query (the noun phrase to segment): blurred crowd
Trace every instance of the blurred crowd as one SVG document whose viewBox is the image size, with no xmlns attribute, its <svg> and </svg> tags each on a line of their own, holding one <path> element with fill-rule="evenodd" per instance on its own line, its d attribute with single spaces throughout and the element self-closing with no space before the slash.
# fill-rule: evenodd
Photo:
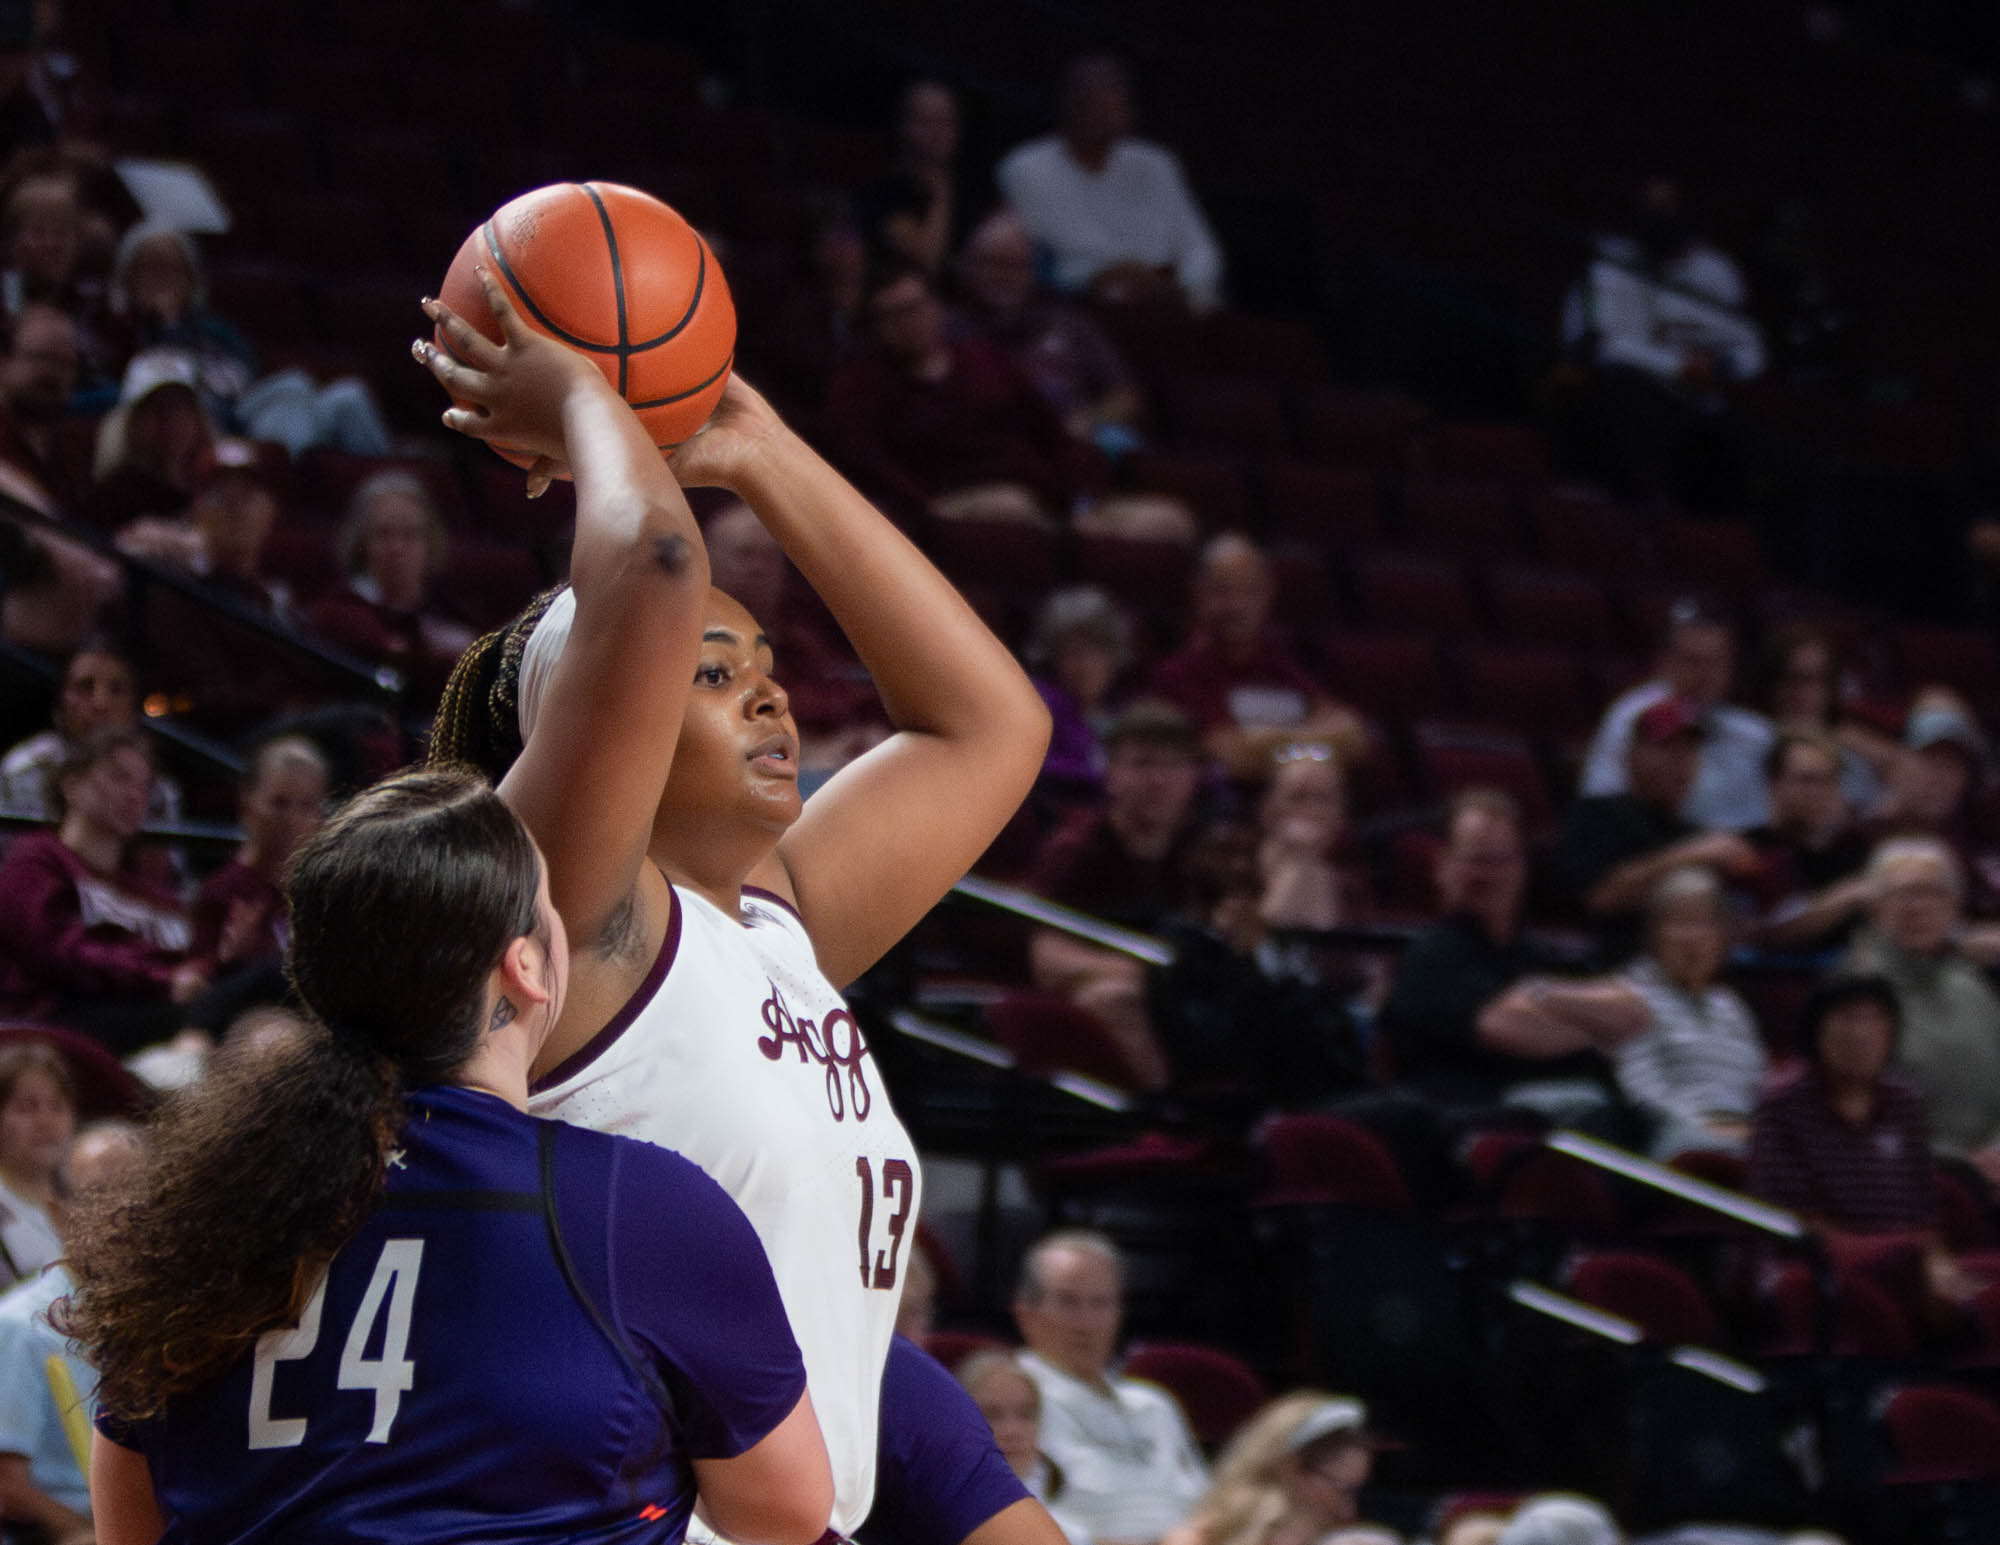
<svg viewBox="0 0 2000 1545">
<path fill-rule="evenodd" d="M 1469 1204 L 1479 1142 L 1573 1128 L 1792 1211 L 1826 1251 L 1836 1292 L 1885 1297 L 1916 1368 L 2000 1353 L 2000 1260 L 1991 1249 L 2000 1145 L 2000 793 L 1989 748 L 2000 685 L 1954 655 L 1885 646 L 1831 599 L 1741 582 L 1742 510 L 1768 463 L 1741 390 L 1770 372 L 1811 372 L 1845 326 L 1800 240 L 1745 268 L 1690 227 L 1676 184 L 1653 177 L 1580 258 L 1564 301 L 1544 429 L 1501 427 L 1486 483 L 1450 464 L 1420 405 L 1296 381 L 1202 394 L 1159 362 L 1269 333 L 1231 312 L 1225 251 L 1173 151 L 1141 136 L 1128 66 L 1094 54 L 1062 71 L 1051 130 L 978 167 L 962 150 L 961 95 L 939 79 L 910 84 L 870 170 L 802 194 L 769 241 L 716 229 L 744 320 L 741 366 L 960 581 L 1034 675 L 1056 729 L 1035 795 L 980 868 L 1042 901 L 1166 945 L 1155 959 L 1053 911 L 996 950 L 944 962 L 1061 1025 L 1073 1058 L 1173 1130 L 1245 1155 L 1280 1113 L 1324 1116 L 1367 1135 L 1431 1215 Z M 286 1005 L 284 865 L 334 798 L 419 755 L 429 711 L 461 650 L 563 572 L 561 511 L 529 513 L 507 468 L 459 459 L 366 361 L 269 337 L 223 302 L 202 237 L 148 211 L 117 171 L 118 92 L 84 10 L 47 0 L 0 23 L 0 637 L 11 652 L 0 811 L 0 1284 L 0 1361 L 19 1355 L 61 1249 L 62 1198 L 98 1161 L 77 1128 L 80 1068 L 124 1058 L 148 1091 L 195 1078 L 215 1041 L 259 1032 Z M 987 1338 L 958 1367 L 1013 1464 L 1079 1545 L 1352 1545 L 1406 1537 L 1366 1521 L 1376 1392 L 1296 1391 L 1199 1437 L 1170 1395 L 1117 1373 L 1123 1265 L 1111 1239 L 1071 1230 L 1029 1251 L 1012 1304 L 1022 1351 Z M 854 653 L 746 507 L 700 504 L 715 577 L 771 635 L 813 787 L 876 743 L 887 725 Z M 1626 1537 L 1590 1498 L 1512 1494 L 1458 1501 L 1423 1524 L 1436 1542 L 1593 1545 Z M 51 1436 L 0 1400 L 0 1511 L 60 1540 L 88 1538 L 87 1501 Z M 220 243 L 237 296 L 255 297 L 274 266 L 242 229 Z M 1769 1297 L 1736 1263 L 1698 1289 L 1727 1304 Z M 1508 618 L 1502 584 L 1531 555 L 1526 622 Z M 1565 566 L 1559 515 L 1611 564 Z M 1583 600 L 1574 629 L 1532 597 Z M 97 1145 L 131 1163 L 129 1131 L 109 1127 Z M 390 330 L 418 331 L 417 284 Z M 1385 491 L 1400 495 L 1400 541 L 1386 535 Z"/>
</svg>

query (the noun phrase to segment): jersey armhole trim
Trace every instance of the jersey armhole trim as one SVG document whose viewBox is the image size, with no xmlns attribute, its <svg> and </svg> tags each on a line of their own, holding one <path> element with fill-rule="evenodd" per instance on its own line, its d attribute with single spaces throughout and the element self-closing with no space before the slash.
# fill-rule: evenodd
<svg viewBox="0 0 2000 1545">
<path fill-rule="evenodd" d="M 532 1084 L 530 1092 L 538 1095 L 579 1075 L 611 1047 L 658 993 L 676 957 L 683 927 L 683 907 L 677 891 L 669 884 L 669 919 L 658 954 L 642 980 L 615 1015 L 577 1051 L 542 1078 Z"/>
<path fill-rule="evenodd" d="M 744 885 L 739 893 L 745 897 L 751 897 L 777 907 L 790 914 L 803 928 L 804 920 L 796 904 L 775 892 L 761 887 Z"/>
</svg>

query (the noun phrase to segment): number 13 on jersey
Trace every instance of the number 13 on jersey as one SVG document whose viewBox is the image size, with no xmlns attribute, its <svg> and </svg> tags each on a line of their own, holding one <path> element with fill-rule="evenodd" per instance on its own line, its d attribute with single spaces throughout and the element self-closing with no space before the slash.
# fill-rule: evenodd
<svg viewBox="0 0 2000 1545">
<path fill-rule="evenodd" d="M 860 1186 L 859 1228 L 860 1277 L 863 1288 L 888 1290 L 896 1287 L 898 1258 L 915 1195 L 915 1177 L 911 1162 L 901 1158 L 885 1158 L 881 1163 L 879 1186 L 871 1159 L 864 1156 L 855 1159 L 855 1170 Z M 886 1239 L 886 1247 L 878 1247 L 875 1226 L 878 1193 L 883 1204 L 882 1233 Z"/>
</svg>

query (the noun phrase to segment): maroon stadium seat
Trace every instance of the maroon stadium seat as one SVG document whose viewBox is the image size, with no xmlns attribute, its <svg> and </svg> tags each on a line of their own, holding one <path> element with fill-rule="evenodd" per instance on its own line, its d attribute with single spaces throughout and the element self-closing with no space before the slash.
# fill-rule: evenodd
<svg viewBox="0 0 2000 1545">
<path fill-rule="evenodd" d="M 1359 556 L 1353 563 L 1353 582 L 1359 614 L 1364 621 L 1380 629 L 1420 630 L 1440 636 L 1461 636 L 1479 631 L 1479 621 L 1464 570 L 1456 561 L 1416 555 L 1376 552 Z"/>
<path fill-rule="evenodd" d="M 1322 637 L 1321 656 L 1328 685 L 1342 698 L 1369 713 L 1393 721 L 1445 715 L 1454 706 L 1438 643 L 1427 634 L 1364 632 L 1330 628 Z"/>
<path fill-rule="evenodd" d="M 1649 1341 L 1673 1345 L 1682 1344 L 1712 1345 L 1718 1340 L 1718 1319 L 1703 1290 L 1686 1271 L 1666 1260 L 1634 1251 L 1591 1251 L 1573 1261 L 1568 1272 L 1567 1288 L 1578 1299 L 1638 1324 Z"/>
<path fill-rule="evenodd" d="M 1211 448 L 1247 454 L 1270 454 L 1285 451 L 1291 439 L 1277 387 L 1269 381 L 1253 377 L 1217 376 L 1177 376 L 1160 384 L 1158 395 L 1179 446 Z"/>
<path fill-rule="evenodd" d="M 1432 798 L 1441 802 L 1453 794 L 1473 787 L 1498 787 L 1514 797 L 1531 832 L 1545 830 L 1556 822 L 1556 804 L 1542 767 L 1528 741 L 1515 735 L 1429 720 L 1416 726 L 1412 740 L 1417 765 Z"/>
<path fill-rule="evenodd" d="M 1595 497 L 1546 487 L 1528 496 L 1528 518 L 1543 557 L 1553 565 L 1603 576 L 1629 574 L 1640 553 L 1638 527 L 1632 516 L 1619 506 Z"/>
<path fill-rule="evenodd" d="M 1546 438 L 1540 431 L 1528 426 L 1442 423 L 1434 426 L 1424 436 L 1424 463 L 1433 472 L 1449 476 L 1490 479 L 1518 486 L 1540 482 L 1546 475 L 1551 457 Z"/>
<path fill-rule="evenodd" d="M 1385 528 L 1380 482 L 1374 472 L 1336 467 L 1294 458 L 1272 458 L 1261 463 L 1261 478 L 1265 501 L 1278 537 L 1311 541 L 1342 549 L 1379 544 Z"/>
<path fill-rule="evenodd" d="M 1270 1395 L 1262 1380 L 1236 1356 L 1218 1348 L 1189 1343 L 1163 1342 L 1138 1344 L 1128 1351 L 1122 1370 L 1125 1376 L 1147 1380 L 1167 1388 L 1179 1402 L 1197 1441 L 1210 1451 L 1223 1444 L 1266 1403 Z"/>
<path fill-rule="evenodd" d="M 1426 476 L 1411 479 L 1404 485 L 1402 503 L 1403 529 L 1406 540 L 1427 550 L 1453 551 L 1488 559 L 1516 556 L 1523 549 L 1522 532 L 1515 510 L 1512 491 L 1503 483 L 1454 477 Z"/>
<path fill-rule="evenodd" d="M 1250 522 L 1250 503 L 1243 465 L 1237 456 L 1213 452 L 1148 450 L 1133 454 L 1129 464 L 1133 486 L 1141 491 L 1171 494 L 1183 499 L 1193 510 L 1203 529 L 1211 531 L 1244 527 Z"/>
<path fill-rule="evenodd" d="M 1118 1087 L 1131 1088 L 1134 1082 L 1130 1066 L 1100 1019 L 1057 995 L 1037 992 L 1017 992 L 985 1007 L 985 1019 L 995 1038 L 1013 1054 L 1021 1071 L 1035 1075 L 1069 1071 Z"/>
<path fill-rule="evenodd" d="M 1971 1390 L 1943 1384 L 1913 1384 L 1890 1391 L 1881 1405 L 1882 1422 L 1892 1455 L 1891 1465 L 1881 1478 L 1885 1484 L 1930 1484 L 2000 1480 L 2000 1409 L 1990 1399 Z"/>
<path fill-rule="evenodd" d="M 1257 1205 L 1332 1204 L 1404 1210 L 1412 1206 L 1412 1194 L 1390 1150 L 1367 1128 L 1335 1116 L 1308 1114 L 1279 1114 L 1266 1119 L 1255 1136 L 1266 1160 L 1268 1186 L 1257 1198 Z"/>
<path fill-rule="evenodd" d="M 1573 657 L 1558 649 L 1468 641 L 1459 648 L 1459 665 L 1466 713 L 1479 722 L 1549 738 L 1569 737 L 1589 728 L 1594 719 L 1581 668 Z"/>
<path fill-rule="evenodd" d="M 1597 654 L 1613 646 L 1617 637 L 1616 617 L 1601 584 L 1586 574 L 1535 565 L 1510 564 L 1493 567 L 1486 576 L 1487 597 L 1497 637 L 1521 644 L 1547 645 L 1577 653 Z"/>
<path fill-rule="evenodd" d="M 1384 471 L 1398 468 L 1404 463 L 1412 433 L 1425 416 L 1423 406 L 1407 399 L 1367 395 L 1347 390 L 1327 388 L 1308 394 L 1300 404 L 1300 443 L 1303 450 L 1315 458 L 1337 465 Z"/>
</svg>

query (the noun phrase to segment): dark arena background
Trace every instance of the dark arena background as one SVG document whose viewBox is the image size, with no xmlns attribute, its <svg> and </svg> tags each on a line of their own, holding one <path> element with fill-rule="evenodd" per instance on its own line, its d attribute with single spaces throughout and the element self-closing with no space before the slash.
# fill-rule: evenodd
<svg viewBox="0 0 2000 1545">
<path fill-rule="evenodd" d="M 128 930 L 91 972 L 47 966 L 66 945 L 0 865 L 0 1042 L 52 1039 L 72 1062 L 83 1116 L 137 1108 L 284 993 L 265 890 L 196 891 L 266 837 L 274 735 L 308 741 L 335 795 L 419 758 L 452 659 L 565 573 L 572 502 L 438 425 L 443 400 L 408 348 L 463 237 L 505 199 L 554 180 L 624 181 L 665 198 L 709 239 L 735 295 L 738 369 L 924 548 L 1041 683 L 1059 726 L 1044 779 L 968 880 L 850 993 L 874 1061 L 925 1156 L 929 1346 L 945 1362 L 1019 1338 L 1009 1309 L 1023 1248 L 1054 1226 L 1102 1229 L 1124 1250 L 1128 1366 L 1173 1388 L 1211 1457 L 1266 1399 L 1306 1385 L 1359 1396 L 1379 1439 L 1357 1512 L 1397 1541 L 1496 1538 L 1452 1527 L 1555 1490 L 1597 1498 L 1630 1540 L 1773 1541 L 1815 1528 L 1860 1545 L 2000 1539 L 2000 767 L 2000 285 L 2000 24 L 1993 9 L 1931 3 L 1037 0 L 470 4 L 470 0 L 45 0 L 0 6 L 0 294 L 12 319 L 0 390 L 0 836 L 17 847 L 48 827 L 47 775 L 90 729 L 140 724 L 156 770 L 130 885 L 180 942 Z M 883 711 L 840 633 L 753 521 L 702 491 L 716 577 L 770 624 L 814 787 L 882 737 Z M 1221 276 L 1194 273 L 1189 224 L 1126 190 L 1097 258 L 1066 248 L 1093 216 L 997 170 L 1015 147 L 1074 124 L 1091 84 L 1123 86 L 1130 134 L 1176 157 Z M 1887 1070 L 1842 1064 L 1821 984 L 1844 973 L 1885 977 L 1901 1023 Z M 124 677 L 91 707 L 72 656 Z"/>
</svg>

